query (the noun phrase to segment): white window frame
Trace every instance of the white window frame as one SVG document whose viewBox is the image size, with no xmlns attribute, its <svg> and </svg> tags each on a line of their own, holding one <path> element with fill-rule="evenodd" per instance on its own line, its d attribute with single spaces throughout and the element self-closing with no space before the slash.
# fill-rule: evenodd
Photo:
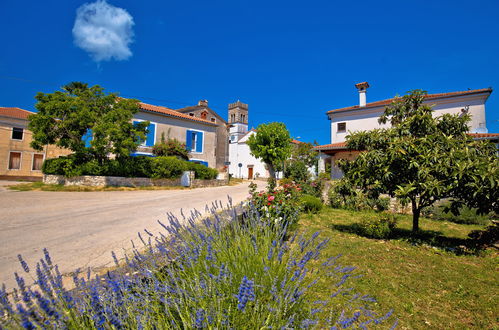
<svg viewBox="0 0 499 330">
<path fill-rule="evenodd" d="M 201 147 L 201 151 L 196 151 L 198 150 L 192 149 L 197 147 L 197 134 L 195 140 L 196 142 L 194 146 L 193 147 L 191 143 L 191 149 L 190 153 L 195 154 L 203 154 L 204 149 L 205 139 L 206 136 L 205 131 L 194 129 L 189 129 L 191 128 L 187 129 L 192 132 L 199 132 L 203 134 L 203 138 Z"/>
<path fill-rule="evenodd" d="M 347 122 L 346 121 L 344 122 L 337 122 L 337 126 L 336 129 L 337 133 L 346 133 L 347 126 Z M 344 124 L 345 128 L 344 130 L 339 130 L 339 126 L 340 124 Z"/>
<path fill-rule="evenodd" d="M 33 169 L 34 165 L 34 161 L 35 155 L 42 155 L 42 166 L 45 159 L 45 153 L 37 153 L 33 152 L 32 155 L 32 162 L 31 171 L 38 172 L 42 171 L 40 170 L 42 169 L 38 170 Z"/>
<path fill-rule="evenodd" d="M 157 124 L 158 123 L 149 121 L 149 123 L 155 126 L 154 132 L 155 130 L 153 145 L 157 144 L 156 143 L 157 128 Z M 134 118 L 133 120 L 132 118 L 132 125 L 134 121 L 137 122 L 137 121 L 140 122 L 148 121 L 149 120 L 138 119 Z M 147 135 L 146 133 L 146 138 L 144 142 L 139 145 L 139 146 L 144 147 L 150 147 L 146 145 L 147 139 Z"/>
<path fill-rule="evenodd" d="M 10 139 L 14 141 L 24 141 L 24 138 L 26 129 L 23 127 L 17 127 L 13 126 L 11 130 L 11 134 Z M 23 130 L 22 135 L 22 139 L 15 139 L 13 138 L 14 128 L 21 128 Z"/>
<path fill-rule="evenodd" d="M 13 150 L 9 150 L 9 156 L 7 164 L 7 170 L 12 171 L 18 171 L 22 169 L 23 153 L 22 151 Z M 19 168 L 17 169 L 11 169 L 10 166 L 11 153 L 20 153 L 20 159 Z"/>
</svg>

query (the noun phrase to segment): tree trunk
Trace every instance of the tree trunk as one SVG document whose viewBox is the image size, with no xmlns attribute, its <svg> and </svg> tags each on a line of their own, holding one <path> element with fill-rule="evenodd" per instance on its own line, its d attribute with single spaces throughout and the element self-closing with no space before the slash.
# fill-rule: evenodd
<svg viewBox="0 0 499 330">
<path fill-rule="evenodd" d="M 275 171 L 274 166 L 271 164 L 267 164 L 270 176 L 268 180 L 268 184 L 267 186 L 269 191 L 273 191 L 275 188 L 277 184 L 276 185 Z"/>
<path fill-rule="evenodd" d="M 274 179 L 275 181 L 275 176 L 276 174 L 274 168 L 275 167 L 271 164 L 267 164 L 269 172 L 270 178 Z"/>
<path fill-rule="evenodd" d="M 412 204 L 413 222 L 413 226 L 412 231 L 415 232 L 419 231 L 419 221 L 420 213 L 421 209 L 420 208 L 419 209 L 415 200 L 411 200 Z"/>
</svg>

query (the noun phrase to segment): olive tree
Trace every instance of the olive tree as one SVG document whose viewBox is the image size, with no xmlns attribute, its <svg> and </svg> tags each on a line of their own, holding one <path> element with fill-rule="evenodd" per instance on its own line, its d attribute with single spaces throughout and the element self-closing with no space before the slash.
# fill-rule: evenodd
<svg viewBox="0 0 499 330">
<path fill-rule="evenodd" d="M 419 220 L 422 209 L 431 205 L 438 200 L 445 198 L 451 198 L 451 211 L 457 213 L 461 204 L 476 208 L 482 213 L 498 209 L 499 193 L 499 165 L 496 148 L 493 144 L 482 141 L 473 141 L 467 133 L 470 118 L 468 114 L 456 115 L 446 114 L 437 118 L 433 117 L 431 107 L 424 103 L 425 92 L 418 89 L 402 97 L 396 97 L 379 119 L 380 124 L 390 122 L 391 128 L 352 133 L 347 138 L 347 145 L 349 149 L 363 150 L 355 160 L 341 162 L 340 166 L 344 172 L 346 180 L 375 198 L 383 193 L 411 204 L 413 216 L 413 231 L 419 230 Z"/>
</svg>

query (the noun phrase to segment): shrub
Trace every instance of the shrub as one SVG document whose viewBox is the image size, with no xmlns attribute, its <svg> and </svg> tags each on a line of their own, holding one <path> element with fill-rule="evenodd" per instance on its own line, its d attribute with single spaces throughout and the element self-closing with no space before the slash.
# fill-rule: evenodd
<svg viewBox="0 0 499 330">
<path fill-rule="evenodd" d="M 331 187 L 328 193 L 328 198 L 330 206 L 334 208 L 341 208 L 353 210 L 370 210 L 385 211 L 389 209 L 390 205 L 390 197 L 380 197 L 374 198 L 365 194 L 361 191 L 352 187 L 348 182 L 341 180 Z"/>
<path fill-rule="evenodd" d="M 287 184 L 271 190 L 256 192 L 255 188 L 256 184 L 250 185 L 250 202 L 260 215 L 264 219 L 271 222 L 278 227 L 284 227 L 296 225 L 301 207 L 299 197 L 301 189 L 298 185 L 291 183 L 293 184 Z"/>
<path fill-rule="evenodd" d="M 390 237 L 396 225 L 397 219 L 395 215 L 391 214 L 384 213 L 376 218 L 367 217 L 363 218 L 361 222 L 355 225 L 355 230 L 359 235 L 379 239 L 384 239 Z"/>
<path fill-rule="evenodd" d="M 133 157 L 128 157 L 111 161 L 108 166 L 109 166 L 108 175 L 116 176 L 131 177 L 151 177 L 152 169 L 152 157 L 144 156 L 137 156 Z"/>
<path fill-rule="evenodd" d="M 74 159 L 71 157 L 65 156 L 61 156 L 58 158 L 48 159 L 43 162 L 42 168 L 42 172 L 45 174 L 62 175 L 68 176 L 73 176 L 75 175 L 70 175 L 72 170 L 75 166 Z"/>
<path fill-rule="evenodd" d="M 310 177 L 310 174 L 306 165 L 303 161 L 297 160 L 293 161 L 292 161 L 287 164 L 284 172 L 284 176 L 287 178 L 292 180 L 296 182 L 303 183 L 309 181 Z"/>
<path fill-rule="evenodd" d="M 63 175 L 67 177 L 78 176 L 82 175 L 134 177 L 167 178 L 177 178 L 181 176 L 184 171 L 189 170 L 194 171 L 196 179 L 216 179 L 218 172 L 216 169 L 210 168 L 203 165 L 185 161 L 173 156 L 163 157 L 150 157 L 146 156 L 122 157 L 117 159 L 107 160 L 101 163 L 94 159 L 77 159 L 72 155 L 69 156 L 46 160 L 43 165 L 42 170 L 44 174 L 48 174 Z"/>
<path fill-rule="evenodd" d="M 181 176 L 184 171 L 188 169 L 186 162 L 177 158 L 172 156 L 166 157 L 158 157 L 152 158 L 151 175 L 152 178 L 160 178 L 164 179 L 177 178 Z"/>
<path fill-rule="evenodd" d="M 497 245 L 499 242 L 499 221 L 492 221 L 492 224 L 488 226 L 483 230 L 475 230 L 471 232 L 468 236 L 469 238 L 467 242 L 469 247 L 480 250 L 485 249 L 489 247 Z"/>
<path fill-rule="evenodd" d="M 152 149 L 153 154 L 160 157 L 169 156 L 174 156 L 180 159 L 188 161 L 188 152 L 185 143 L 183 143 L 174 138 L 173 139 L 169 138 L 165 142 L 163 134 L 162 137 L 162 141 L 154 145 Z"/>
<path fill-rule="evenodd" d="M 216 169 L 210 168 L 204 165 L 191 162 L 189 162 L 188 165 L 188 169 L 195 172 L 195 178 L 198 179 L 208 179 L 206 180 L 216 179 L 218 172 Z"/>
<path fill-rule="evenodd" d="M 322 201 L 318 198 L 314 196 L 305 194 L 303 194 L 300 198 L 300 202 L 302 206 L 304 211 L 308 213 L 312 213 L 316 214 L 317 213 L 321 210 L 323 206 Z"/>
<path fill-rule="evenodd" d="M 446 208 L 450 206 L 450 202 L 445 202 L 435 205 L 424 210 L 423 214 L 426 216 L 436 220 L 448 221 L 460 224 L 474 224 L 485 225 L 490 223 L 490 215 L 481 215 L 477 214 L 476 209 L 471 209 L 463 205 L 459 210 L 459 215 L 455 215 L 451 212 L 445 212 Z"/>
</svg>

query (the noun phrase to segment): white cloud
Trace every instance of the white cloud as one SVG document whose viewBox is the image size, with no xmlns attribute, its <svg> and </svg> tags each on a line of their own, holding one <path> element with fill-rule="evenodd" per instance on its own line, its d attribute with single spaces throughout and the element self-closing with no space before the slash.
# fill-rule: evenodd
<svg viewBox="0 0 499 330">
<path fill-rule="evenodd" d="M 121 60 L 125 60 L 132 56 L 129 46 L 133 41 L 133 17 L 124 9 L 113 6 L 109 4 L 104 0 L 99 0 L 92 3 L 87 3 L 78 8 L 74 25 L 72 32 L 75 44 L 79 47 L 87 52 L 96 62 L 107 61 L 112 59 Z"/>
</svg>

